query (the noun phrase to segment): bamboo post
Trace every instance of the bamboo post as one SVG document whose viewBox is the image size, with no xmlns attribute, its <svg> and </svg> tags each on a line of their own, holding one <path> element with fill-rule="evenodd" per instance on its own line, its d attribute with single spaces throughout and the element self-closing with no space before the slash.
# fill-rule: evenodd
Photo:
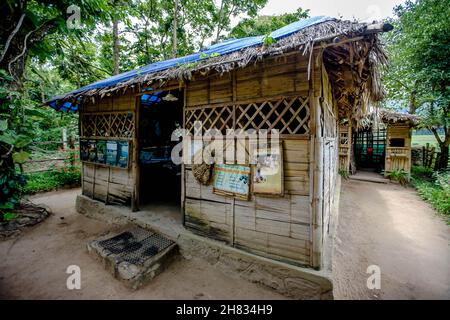
<svg viewBox="0 0 450 320">
<path fill-rule="evenodd" d="M 181 166 L 181 199 L 181 207 L 182 223 L 184 227 L 185 225 L 185 201 L 186 195 L 185 197 L 186 191 L 186 176 L 184 160 L 185 159 L 184 155 L 187 150 L 183 150 L 183 158 Z M 186 112 L 187 96 L 188 84 L 186 80 L 184 87 L 183 94 L 182 116 L 183 117 L 182 122 L 182 128 L 186 130 Z M 184 140 L 184 136 L 182 139 Z M 184 143 L 184 141 L 181 142 Z"/>
<path fill-rule="evenodd" d="M 67 130 L 66 128 L 62 128 L 62 136 L 63 150 L 66 150 L 67 148 Z"/>
<path fill-rule="evenodd" d="M 70 134 L 69 141 L 69 146 L 70 150 L 72 150 L 70 154 L 70 164 L 72 168 L 75 166 L 75 155 L 73 150 L 75 149 L 75 143 L 74 138 L 72 134 Z"/>
<path fill-rule="evenodd" d="M 139 211 L 140 187 L 140 177 L 139 154 L 139 135 L 140 101 L 140 96 L 136 96 L 135 99 L 134 122 L 135 122 L 134 130 L 134 134 L 132 140 L 133 159 L 132 166 L 132 173 L 134 176 L 134 185 L 131 202 L 131 206 L 132 212 Z"/>
</svg>

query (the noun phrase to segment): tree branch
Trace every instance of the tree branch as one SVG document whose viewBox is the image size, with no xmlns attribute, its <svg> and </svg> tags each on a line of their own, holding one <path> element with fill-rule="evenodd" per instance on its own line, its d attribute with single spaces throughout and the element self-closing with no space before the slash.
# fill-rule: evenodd
<svg viewBox="0 0 450 320">
<path fill-rule="evenodd" d="M 442 146 L 443 141 L 442 143 L 442 140 L 441 140 L 436 128 L 434 127 L 429 127 L 429 130 L 434 134 L 435 138 L 440 146 L 441 144 Z"/>
<path fill-rule="evenodd" d="M 4 58 L 11 42 L 13 38 L 19 30 L 25 17 L 25 13 L 23 13 L 20 18 L 15 28 L 9 36 L 7 40 L 3 51 L 0 58 L 0 62 L 3 61 Z"/>
<path fill-rule="evenodd" d="M 12 64 L 14 63 L 20 58 L 25 55 L 25 54 L 27 50 L 27 45 L 28 37 L 33 33 L 39 30 L 51 22 L 52 22 L 52 20 L 48 20 L 40 25 L 40 26 L 32 30 L 28 33 L 26 35 L 23 42 L 24 46 L 24 47 L 21 53 L 12 60 L 10 61 L 8 65 L 8 69 L 11 75 L 14 76 L 12 71 L 11 68 Z"/>
</svg>

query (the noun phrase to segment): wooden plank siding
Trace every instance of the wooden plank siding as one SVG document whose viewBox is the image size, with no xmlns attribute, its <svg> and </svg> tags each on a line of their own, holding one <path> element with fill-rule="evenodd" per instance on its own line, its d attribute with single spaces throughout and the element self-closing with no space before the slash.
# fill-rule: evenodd
<svg viewBox="0 0 450 320">
<path fill-rule="evenodd" d="M 129 159 L 130 163 L 129 168 L 116 168 L 100 164 L 82 163 L 82 194 L 92 198 L 106 203 L 124 205 L 129 205 L 132 200 L 136 182 L 133 170 L 137 165 L 133 149 L 133 142 L 129 152 Z M 80 120 L 85 115 L 92 113 L 99 114 L 108 114 L 116 112 L 130 112 L 135 113 L 135 94 L 127 94 L 129 95 L 117 96 L 113 98 L 107 97 L 98 102 L 81 106 L 80 113 Z M 107 137 L 113 139 L 115 137 Z"/>
<path fill-rule="evenodd" d="M 211 186 L 200 185 L 194 178 L 188 165 L 185 169 L 185 226 L 194 232 L 226 243 L 235 247 L 252 253 L 298 265 L 311 265 L 311 240 L 310 227 L 311 223 L 310 202 L 310 134 L 282 135 L 284 170 L 284 196 L 280 197 L 273 196 L 251 195 L 249 201 L 240 200 L 214 194 Z M 228 118 L 230 106 L 268 100 L 275 101 L 283 97 L 300 96 L 307 98 L 309 94 L 309 84 L 307 75 L 308 57 L 299 54 L 273 59 L 272 58 L 256 63 L 222 76 L 212 76 L 190 82 L 186 88 L 186 110 L 203 110 L 209 114 L 214 107 L 218 110 L 225 105 L 228 109 L 223 114 Z M 233 115 L 225 128 L 233 128 L 236 124 L 237 115 Z M 247 109 L 248 112 L 253 111 L 253 106 Z M 253 127 L 258 124 L 255 117 Z M 215 123 L 221 125 L 214 118 Z"/>
</svg>

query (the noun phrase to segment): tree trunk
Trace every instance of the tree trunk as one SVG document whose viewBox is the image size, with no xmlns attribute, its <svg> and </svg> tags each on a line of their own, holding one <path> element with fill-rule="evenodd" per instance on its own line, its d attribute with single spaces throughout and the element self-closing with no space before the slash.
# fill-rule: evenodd
<svg viewBox="0 0 450 320">
<path fill-rule="evenodd" d="M 431 130 L 434 135 L 438 143 L 440 150 L 440 154 L 436 161 L 435 169 L 439 171 L 444 170 L 446 170 L 448 166 L 449 156 L 450 135 L 450 131 L 446 126 L 444 129 L 445 135 L 443 141 L 440 137 L 436 128 L 433 127 L 429 129 Z"/>
<path fill-rule="evenodd" d="M 446 170 L 448 166 L 449 156 L 449 146 L 444 144 L 443 144 L 441 145 L 440 146 L 440 154 L 437 160 L 436 158 L 437 163 L 436 168 L 439 171 L 444 171 Z"/>
<path fill-rule="evenodd" d="M 224 1 L 226 0 L 222 0 L 221 3 L 220 9 L 218 14 L 217 29 L 216 34 L 216 38 L 215 43 L 218 43 L 220 35 L 221 29 L 221 23 L 223 11 Z"/>
<path fill-rule="evenodd" d="M 180 0 L 175 0 L 174 7 L 173 27 L 172 34 L 172 52 L 173 58 L 176 58 L 177 56 L 177 30 L 178 6 L 178 1 Z"/>
<path fill-rule="evenodd" d="M 416 98 L 416 92 L 417 91 L 413 90 L 410 95 L 409 108 L 409 113 L 411 114 L 415 114 L 416 110 L 416 102 L 415 104 Z"/>
<path fill-rule="evenodd" d="M 119 41 L 118 26 L 118 22 L 116 18 L 114 18 L 113 21 L 113 74 L 115 75 L 119 74 Z"/>
</svg>

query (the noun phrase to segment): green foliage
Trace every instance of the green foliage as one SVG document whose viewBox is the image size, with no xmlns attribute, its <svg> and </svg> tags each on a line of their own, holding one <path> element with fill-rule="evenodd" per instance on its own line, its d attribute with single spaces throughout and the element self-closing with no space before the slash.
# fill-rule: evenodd
<svg viewBox="0 0 450 320">
<path fill-rule="evenodd" d="M 204 59 L 211 58 L 215 57 L 220 56 L 220 53 L 214 52 L 210 54 L 204 53 L 205 52 L 200 52 L 200 59 Z"/>
<path fill-rule="evenodd" d="M 427 180 L 431 179 L 434 173 L 433 169 L 431 168 L 420 166 L 413 166 L 411 170 L 411 173 L 413 177 Z"/>
<path fill-rule="evenodd" d="M 341 177 L 347 180 L 349 178 L 349 174 L 347 170 L 343 169 L 339 169 L 339 171 L 338 172 Z"/>
<path fill-rule="evenodd" d="M 391 180 L 399 182 L 402 186 L 406 187 L 408 184 L 408 173 L 406 172 L 402 169 L 403 170 L 397 170 L 391 171 L 386 173 L 386 177 L 387 177 Z"/>
<path fill-rule="evenodd" d="M 271 33 L 267 33 L 264 38 L 263 41 L 263 46 L 266 47 L 267 47 L 275 43 L 277 41 L 269 34 Z"/>
<path fill-rule="evenodd" d="M 383 76 L 384 83 L 388 93 L 388 100 L 386 106 L 419 114 L 422 118 L 421 126 L 432 131 L 444 156 L 440 162 L 440 168 L 445 167 L 447 162 L 448 146 L 450 142 L 450 61 L 448 54 L 450 50 L 450 43 L 447 32 L 450 28 L 450 6 L 447 1 L 437 0 L 422 0 L 412 1 L 408 0 L 402 5 L 395 8 L 397 18 L 393 20 L 394 30 L 383 35 L 387 48 L 390 64 Z M 443 129 L 445 135 L 442 139 L 437 133 L 439 129 Z"/>
<path fill-rule="evenodd" d="M 8 221 L 13 220 L 17 217 L 16 214 L 15 214 L 11 212 L 5 212 L 3 215 L 3 221 Z"/>
<path fill-rule="evenodd" d="M 302 8 L 298 8 L 296 12 L 292 13 L 288 13 L 280 15 L 268 16 L 259 16 L 251 18 L 246 18 L 240 21 L 231 31 L 229 36 L 233 38 L 239 38 L 251 36 L 257 36 L 262 35 L 269 34 L 273 31 L 285 26 L 291 23 L 299 20 L 304 19 L 309 17 L 309 10 L 303 10 Z"/>
<path fill-rule="evenodd" d="M 19 205 L 22 193 L 21 194 L 22 187 L 26 184 L 26 180 L 24 176 L 15 172 L 15 170 L 6 167 L 2 167 L 0 171 L 0 214 L 3 214 L 9 210 L 16 208 Z"/>
<path fill-rule="evenodd" d="M 413 167 L 412 174 L 412 179 L 414 187 L 416 188 L 418 193 L 422 198 L 428 202 L 439 212 L 448 216 L 448 222 L 450 223 L 450 173 L 433 173 L 430 175 L 428 171 L 424 173 L 422 168 Z"/>
<path fill-rule="evenodd" d="M 229 30 L 229 27 L 231 23 L 231 18 L 244 14 L 248 15 L 251 19 L 256 17 L 259 9 L 265 6 L 268 0 L 222 0 L 219 7 L 215 7 L 213 14 L 213 21 L 215 25 L 216 29 L 216 42 L 222 39 L 221 36 L 221 32 Z M 265 34 L 265 32 L 261 34 Z"/>
<path fill-rule="evenodd" d="M 63 170 L 52 170 L 43 172 L 35 173 L 27 175 L 27 183 L 23 186 L 22 191 L 23 193 L 27 194 L 54 190 L 67 185 L 72 186 L 80 184 L 81 178 L 80 170 L 71 171 Z"/>
</svg>

